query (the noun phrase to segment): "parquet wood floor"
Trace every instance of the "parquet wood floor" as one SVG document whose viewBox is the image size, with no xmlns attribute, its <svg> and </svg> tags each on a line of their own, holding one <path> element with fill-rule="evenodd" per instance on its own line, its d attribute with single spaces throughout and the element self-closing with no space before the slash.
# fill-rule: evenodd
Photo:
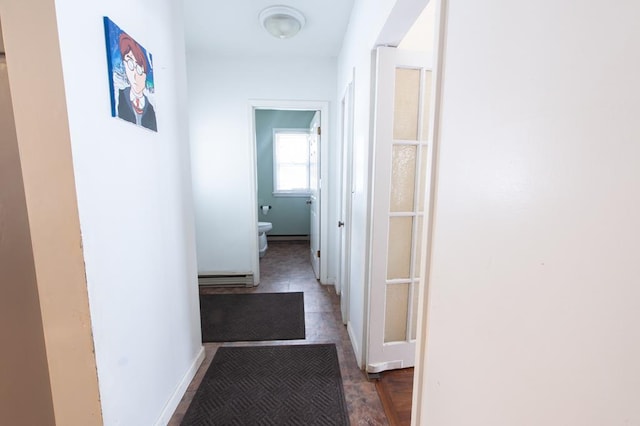
<svg viewBox="0 0 640 426">
<path fill-rule="evenodd" d="M 382 377 L 376 382 L 376 387 L 389 422 L 393 426 L 406 426 L 410 425 L 411 421 L 412 393 L 414 369 L 409 367 L 408 369 L 393 370 L 382 373 Z"/>
</svg>

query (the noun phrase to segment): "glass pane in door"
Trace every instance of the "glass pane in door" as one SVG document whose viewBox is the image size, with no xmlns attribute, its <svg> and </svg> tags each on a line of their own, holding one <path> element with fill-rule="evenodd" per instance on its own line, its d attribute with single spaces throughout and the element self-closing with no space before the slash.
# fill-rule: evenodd
<svg viewBox="0 0 640 426">
<path fill-rule="evenodd" d="M 393 138 L 397 140 L 410 140 L 414 141 L 418 139 L 419 114 L 420 94 L 420 85 L 421 71 L 417 69 L 396 68 L 395 85 L 394 115 L 393 128 Z"/>
<path fill-rule="evenodd" d="M 420 169 L 418 172 L 419 179 L 417 185 L 418 183 L 418 198 L 416 206 L 416 210 L 419 212 L 424 212 L 424 207 L 426 192 L 427 164 L 427 146 L 422 144 L 420 151 Z"/>
<path fill-rule="evenodd" d="M 414 199 L 416 175 L 416 156 L 417 146 L 413 145 L 394 145 L 392 155 L 391 191 L 390 208 L 391 212 L 412 212 L 414 209 Z"/>
<path fill-rule="evenodd" d="M 413 230 L 413 217 L 390 217 L 389 222 L 388 251 L 387 256 L 388 261 L 387 268 L 387 279 L 405 279 L 410 278 L 411 257 Z"/>
<path fill-rule="evenodd" d="M 432 79 L 432 70 L 426 70 L 424 74 L 424 92 L 423 99 L 422 112 L 423 118 L 421 135 L 420 140 L 425 141 L 429 138 L 430 125 L 430 120 L 429 122 L 431 107 Z"/>
<path fill-rule="evenodd" d="M 407 319 L 409 296 L 409 284 L 388 284 L 386 290 L 385 319 L 385 324 L 384 343 L 396 341 L 406 341 L 407 337 Z"/>
<path fill-rule="evenodd" d="M 411 340 L 415 340 L 417 335 L 418 304 L 419 298 L 419 285 L 420 285 L 417 281 L 413 286 L 412 304 L 411 327 Z"/>
<path fill-rule="evenodd" d="M 423 224 L 424 220 L 423 216 L 419 216 L 415 218 L 416 222 L 416 238 L 413 244 L 414 253 L 413 260 L 414 263 L 413 268 L 413 278 L 420 276 L 420 266 L 422 258 L 422 238 Z"/>
</svg>

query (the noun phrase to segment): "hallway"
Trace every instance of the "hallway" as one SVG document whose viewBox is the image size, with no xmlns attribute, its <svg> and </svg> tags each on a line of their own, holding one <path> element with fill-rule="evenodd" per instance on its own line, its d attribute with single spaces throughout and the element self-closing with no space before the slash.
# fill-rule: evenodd
<svg viewBox="0 0 640 426">
<path fill-rule="evenodd" d="M 338 354 L 351 425 L 387 425 L 388 423 L 378 396 L 374 382 L 367 381 L 365 374 L 358 368 L 346 330 L 340 319 L 340 301 L 333 286 L 323 286 L 315 279 L 309 260 L 309 242 L 296 241 L 288 242 L 269 242 L 269 248 L 265 256 L 260 260 L 261 284 L 254 288 L 237 288 L 201 289 L 201 293 L 304 292 L 306 333 L 306 340 L 226 343 L 205 343 L 206 357 L 171 419 L 169 426 L 179 425 L 217 349 L 221 346 L 284 345 L 307 343 L 335 343 Z"/>
</svg>

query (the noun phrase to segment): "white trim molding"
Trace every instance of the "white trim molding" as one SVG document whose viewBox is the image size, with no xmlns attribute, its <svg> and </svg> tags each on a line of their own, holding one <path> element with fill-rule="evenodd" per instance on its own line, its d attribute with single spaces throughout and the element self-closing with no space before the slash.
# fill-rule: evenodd
<svg viewBox="0 0 640 426">
<path fill-rule="evenodd" d="M 414 375 L 412 403 L 411 426 L 418 426 L 424 423 L 424 412 L 423 412 L 426 388 L 427 346 L 428 342 L 430 272 L 433 226 L 437 188 L 438 158 L 438 151 L 440 139 L 441 101 L 443 82 L 442 72 L 444 68 L 447 30 L 446 20 L 447 0 L 435 0 L 435 32 L 433 76 L 432 80 L 433 88 L 431 93 L 430 130 L 428 138 L 431 142 L 427 154 L 427 160 L 430 164 L 431 174 L 427 177 L 426 188 L 430 188 L 430 192 L 425 196 L 425 206 L 424 211 L 428 213 L 429 220 L 426 224 L 423 233 L 421 269 L 420 275 L 424 280 L 419 292 L 416 355 Z"/>
<path fill-rule="evenodd" d="M 205 350 L 203 346 L 201 346 L 200 350 L 193 361 L 192 364 L 183 377 L 183 378 L 165 406 L 158 420 L 153 424 L 156 426 L 162 426 L 167 425 L 183 397 L 187 389 L 205 358 Z"/>
</svg>

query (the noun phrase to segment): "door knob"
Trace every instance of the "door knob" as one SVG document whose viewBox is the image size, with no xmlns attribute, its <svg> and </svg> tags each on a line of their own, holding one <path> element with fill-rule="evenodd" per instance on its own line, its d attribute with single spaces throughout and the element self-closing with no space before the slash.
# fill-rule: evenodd
<svg viewBox="0 0 640 426">
<path fill-rule="evenodd" d="M 338 227 L 344 227 L 344 222 L 342 221 L 338 221 Z"/>
<path fill-rule="evenodd" d="M 307 205 L 311 205 L 312 204 L 312 200 L 307 200 L 306 203 Z"/>
</svg>

